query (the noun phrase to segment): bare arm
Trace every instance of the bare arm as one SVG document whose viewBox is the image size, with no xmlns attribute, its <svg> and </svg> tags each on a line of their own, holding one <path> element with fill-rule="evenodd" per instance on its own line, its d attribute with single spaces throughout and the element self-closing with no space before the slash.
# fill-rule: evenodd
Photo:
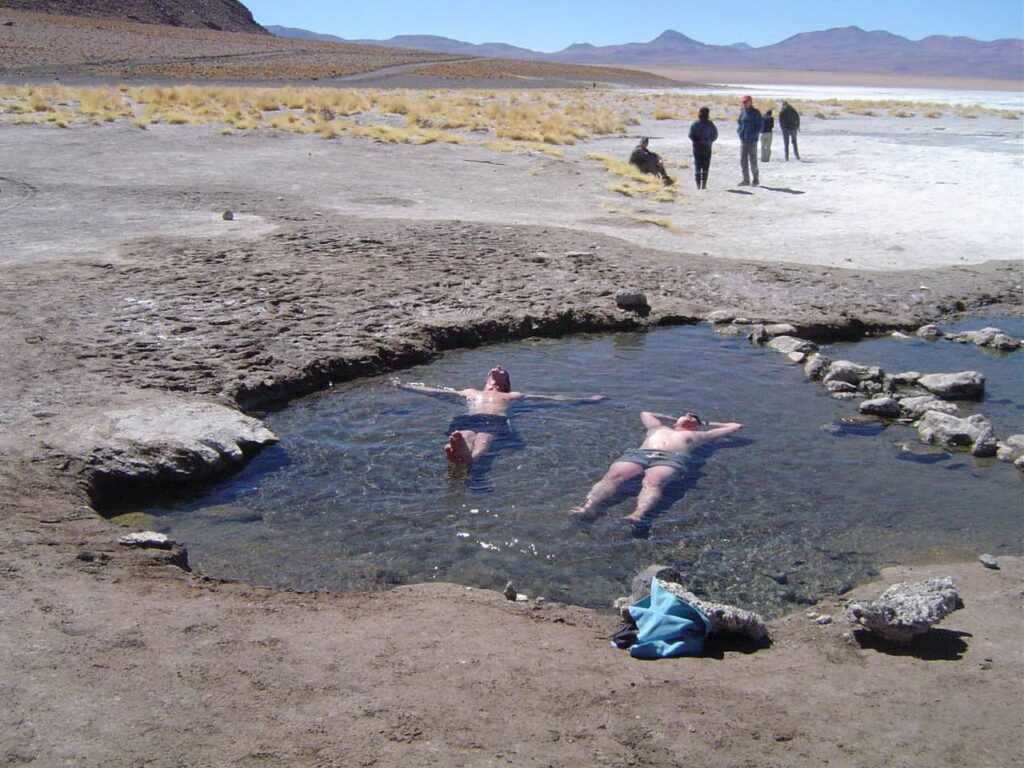
<svg viewBox="0 0 1024 768">
<path fill-rule="evenodd" d="M 649 430 L 664 426 L 669 426 L 675 422 L 676 418 L 668 415 L 645 411 L 641 411 L 640 418 L 643 424 Z"/>
<path fill-rule="evenodd" d="M 522 399 L 538 401 L 569 402 L 599 402 L 606 399 L 604 395 L 581 396 L 555 395 L 546 395 L 523 393 L 519 393 Z"/>
<path fill-rule="evenodd" d="M 392 387 L 423 394 L 451 399 L 465 399 L 465 395 L 463 391 L 444 387 L 434 387 L 419 383 L 404 383 L 396 379 L 389 380 L 389 383 Z"/>
<path fill-rule="evenodd" d="M 731 435 L 743 427 L 742 423 L 730 423 L 708 422 L 709 425 L 716 428 L 700 433 L 706 440 L 710 440 Z"/>
</svg>

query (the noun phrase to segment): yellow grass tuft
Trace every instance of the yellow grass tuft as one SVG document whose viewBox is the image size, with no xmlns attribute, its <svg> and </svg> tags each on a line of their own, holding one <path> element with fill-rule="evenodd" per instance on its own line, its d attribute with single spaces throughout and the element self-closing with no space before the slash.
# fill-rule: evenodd
<svg viewBox="0 0 1024 768">
<path fill-rule="evenodd" d="M 539 142 L 514 141 L 510 140 L 492 140 L 485 142 L 484 146 L 492 151 L 505 152 L 521 152 L 526 153 L 533 152 L 537 152 L 561 158 L 565 156 L 564 150 Z"/>
<path fill-rule="evenodd" d="M 623 215 L 632 220 L 653 225 L 667 229 L 673 232 L 679 233 L 685 231 L 669 219 L 650 215 L 619 207 L 606 204 L 601 204 L 601 208 L 607 212 L 615 214 Z"/>
</svg>

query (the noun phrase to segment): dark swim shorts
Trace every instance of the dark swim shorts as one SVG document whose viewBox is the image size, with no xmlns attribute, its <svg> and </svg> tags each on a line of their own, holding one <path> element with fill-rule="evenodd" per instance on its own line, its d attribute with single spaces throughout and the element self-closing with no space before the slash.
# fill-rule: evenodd
<svg viewBox="0 0 1024 768">
<path fill-rule="evenodd" d="M 511 425 L 507 416 L 488 414 L 466 414 L 455 417 L 449 424 L 446 435 L 461 430 L 468 430 L 476 432 L 485 432 L 502 437 L 511 435 Z"/>
<path fill-rule="evenodd" d="M 640 465 L 645 469 L 656 466 L 665 466 L 670 467 L 680 472 L 686 472 L 686 464 L 687 454 L 682 453 L 643 448 L 639 448 L 627 452 L 617 459 L 618 462 L 628 462 Z"/>
</svg>

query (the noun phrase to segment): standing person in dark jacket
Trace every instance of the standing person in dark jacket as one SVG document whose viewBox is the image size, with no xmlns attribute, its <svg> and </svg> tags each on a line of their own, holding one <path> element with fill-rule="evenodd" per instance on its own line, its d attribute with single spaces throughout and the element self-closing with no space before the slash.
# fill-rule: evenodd
<svg viewBox="0 0 1024 768">
<path fill-rule="evenodd" d="M 712 153 L 712 146 L 719 136 L 716 126 L 709 118 L 709 107 L 702 107 L 699 111 L 698 120 L 692 123 L 689 132 L 689 138 L 692 142 L 694 161 L 696 185 L 698 189 L 706 189 Z"/>
<path fill-rule="evenodd" d="M 783 100 L 779 116 L 779 122 L 783 137 L 785 153 L 785 159 L 789 161 L 789 151 L 790 141 L 792 141 L 793 151 L 797 160 L 800 160 L 797 139 L 797 135 L 800 125 L 800 118 L 798 112 L 787 102 Z"/>
<path fill-rule="evenodd" d="M 740 160 L 743 178 L 739 186 L 749 186 L 752 182 L 755 187 L 759 184 L 759 173 L 757 156 L 758 140 L 763 127 L 763 119 L 759 111 L 753 106 L 751 97 L 747 95 L 742 98 L 742 108 L 737 123 L 737 131 L 741 144 L 741 156 Z"/>
<path fill-rule="evenodd" d="M 773 111 L 770 109 L 766 111 L 763 120 L 763 128 L 760 139 L 761 153 L 760 162 L 770 162 L 771 149 L 773 138 L 773 132 L 774 122 Z"/>
</svg>

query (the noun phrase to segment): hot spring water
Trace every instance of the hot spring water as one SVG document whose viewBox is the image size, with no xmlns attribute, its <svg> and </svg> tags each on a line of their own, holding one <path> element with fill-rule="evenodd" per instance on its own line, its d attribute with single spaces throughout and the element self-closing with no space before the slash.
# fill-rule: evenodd
<svg viewBox="0 0 1024 768">
<path fill-rule="evenodd" d="M 264 451 L 239 473 L 189 498 L 151 509 L 148 524 L 187 544 L 193 564 L 208 574 L 297 589 L 370 589 L 437 579 L 499 590 L 511 579 L 519 591 L 602 608 L 627 591 L 630 579 L 640 569 L 654 562 L 679 566 L 693 591 L 771 614 L 783 612 L 864 580 L 885 563 L 1021 552 L 1021 473 L 1011 465 L 958 453 L 922 455 L 900 451 L 903 444 L 919 447 L 913 428 L 848 425 L 860 400 L 836 400 L 780 354 L 695 326 L 622 334 L 528 341 L 448 354 L 436 362 L 399 373 L 402 380 L 457 387 L 481 386 L 486 370 L 499 362 L 511 372 L 513 388 L 524 392 L 607 395 L 596 404 L 516 403 L 510 415 L 519 439 L 468 471 L 449 467 L 441 451 L 446 425 L 462 409 L 459 404 L 389 387 L 386 377 L 361 379 L 263 416 L 282 442 Z M 638 537 L 620 518 L 632 510 L 638 483 L 632 483 L 593 524 L 580 524 L 567 515 L 616 457 L 643 441 L 640 410 L 676 414 L 690 409 L 713 421 L 740 421 L 745 429 L 694 456 L 690 471 L 672 486 L 645 536 Z M 999 437 L 1024 431 L 1024 352 L 1002 355 L 947 341 L 885 339 L 827 346 L 827 356 L 880 365 L 887 371 L 950 372 L 975 368 L 988 376 L 985 402 L 961 407 L 988 415 Z M 1024 333 L 1024 320 L 1002 318 L 988 321 L 1019 337 Z M 983 327 L 980 319 L 955 328 Z"/>
</svg>

